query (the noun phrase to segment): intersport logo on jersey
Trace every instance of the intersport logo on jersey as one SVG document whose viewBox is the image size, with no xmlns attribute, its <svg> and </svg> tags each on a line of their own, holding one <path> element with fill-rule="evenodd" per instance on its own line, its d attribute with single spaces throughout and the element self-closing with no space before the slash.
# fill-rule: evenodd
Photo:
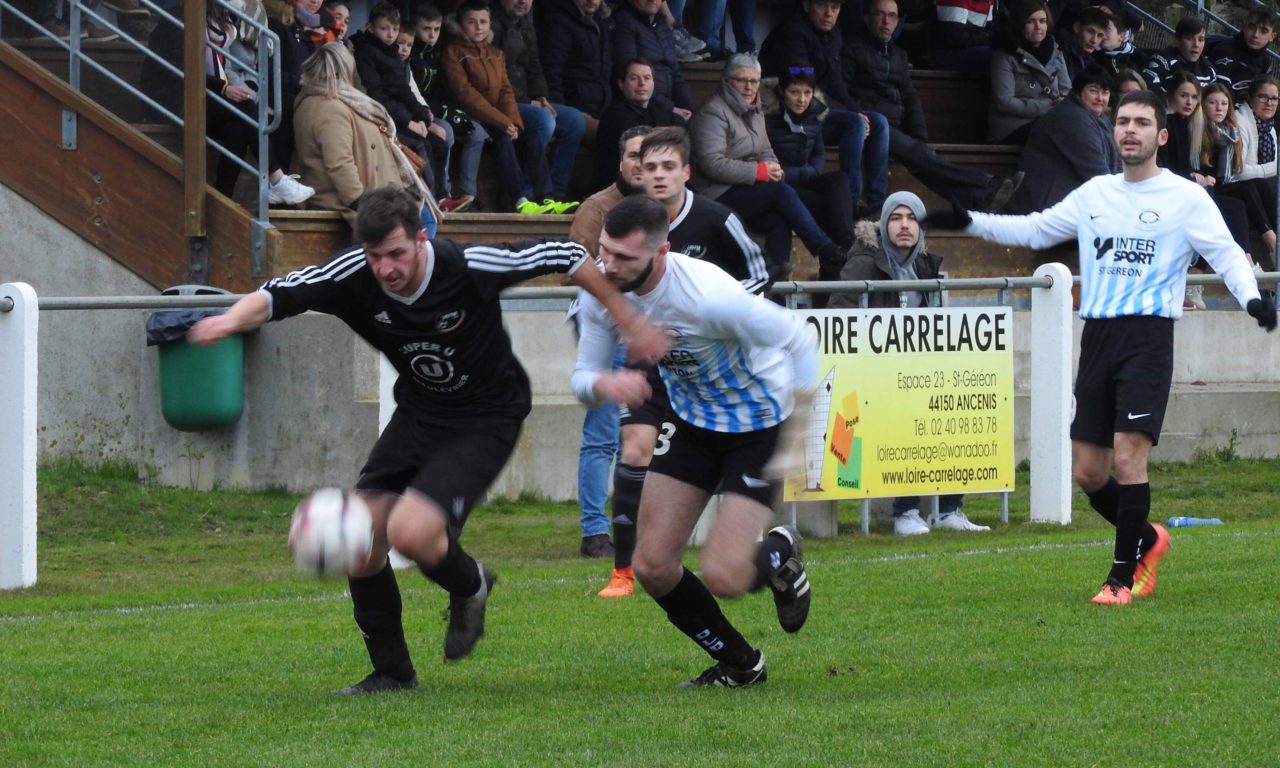
<svg viewBox="0 0 1280 768">
<path fill-rule="evenodd" d="M 1094 238 L 1093 245 L 1095 249 L 1095 261 L 1101 261 L 1110 254 L 1110 262 L 1115 263 L 1123 263 L 1145 265 L 1150 264 L 1154 258 L 1156 245 L 1153 239 L 1137 237 L 1110 237 L 1106 238 Z"/>
</svg>

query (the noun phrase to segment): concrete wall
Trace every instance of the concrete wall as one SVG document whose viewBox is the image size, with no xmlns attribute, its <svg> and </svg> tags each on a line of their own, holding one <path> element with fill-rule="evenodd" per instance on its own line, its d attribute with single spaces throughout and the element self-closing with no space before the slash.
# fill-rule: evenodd
<svg viewBox="0 0 1280 768">
<path fill-rule="evenodd" d="M 40 317 L 39 453 L 43 459 L 71 455 L 90 461 L 121 459 L 137 463 L 143 474 L 165 484 L 206 488 L 211 486 L 284 487 L 298 492 L 326 485 L 351 485 L 378 428 L 377 365 L 375 353 L 332 317 L 312 315 L 269 326 L 246 338 L 246 412 L 237 426 L 226 432 L 188 433 L 170 429 L 160 415 L 156 351 L 143 345 L 144 311 L 48 311 Z M 1178 326 L 1174 391 L 1157 460 L 1188 460 L 1197 448 L 1225 447 L 1236 429 L 1236 451 L 1243 456 L 1280 456 L 1280 342 L 1263 334 L 1242 312 L 1191 312 Z M 533 381 L 536 401 L 513 460 L 493 491 L 511 497 L 529 490 L 557 500 L 575 497 L 577 448 L 583 410 L 568 389 L 575 344 L 562 312 L 521 309 L 507 313 L 508 328 Z M 0 282 L 28 281 L 44 296 L 152 294 L 155 290 L 0 186 Z M 1029 337 L 1021 312 L 1015 324 L 1016 456 L 1027 455 Z"/>
</svg>

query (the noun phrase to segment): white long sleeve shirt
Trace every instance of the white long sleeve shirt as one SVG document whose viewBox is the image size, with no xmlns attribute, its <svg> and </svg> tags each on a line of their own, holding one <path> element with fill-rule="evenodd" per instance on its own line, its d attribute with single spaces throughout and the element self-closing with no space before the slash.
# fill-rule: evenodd
<svg viewBox="0 0 1280 768">
<path fill-rule="evenodd" d="M 666 269 L 656 288 L 645 295 L 626 294 L 632 305 L 673 337 L 673 347 L 657 365 L 676 415 L 689 424 L 717 432 L 738 433 L 756 431 L 780 424 L 793 410 L 796 391 L 811 392 L 817 383 L 818 347 L 813 329 L 797 315 L 756 295 L 749 294 L 738 281 L 717 266 L 670 251 L 666 257 Z M 618 337 L 614 323 L 597 299 L 583 294 L 579 313 L 581 333 L 572 384 L 575 395 L 585 403 L 596 404 L 593 386 L 599 376 L 611 370 Z"/>
<path fill-rule="evenodd" d="M 1222 278 L 1242 307 L 1260 294 L 1248 259 L 1232 238 L 1216 206 L 1200 185 L 1162 169 L 1158 175 L 1138 183 L 1125 182 L 1123 174 L 1099 176 L 1084 183 L 1055 206 L 1023 217 L 976 213 L 966 232 L 1002 244 L 1041 249 L 1077 238 L 1081 281 L 1080 317 L 1089 319 L 1144 315 L 1181 318 L 1187 268 L 1198 252 Z"/>
</svg>

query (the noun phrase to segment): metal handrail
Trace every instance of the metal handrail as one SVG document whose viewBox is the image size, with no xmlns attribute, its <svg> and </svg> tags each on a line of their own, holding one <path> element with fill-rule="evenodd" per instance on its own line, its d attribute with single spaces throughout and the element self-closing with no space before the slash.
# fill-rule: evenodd
<svg viewBox="0 0 1280 768">
<path fill-rule="evenodd" d="M 206 46 L 217 51 L 245 72 L 251 72 L 258 84 L 257 118 L 247 115 L 219 94 L 206 89 L 206 93 L 225 107 L 236 118 L 255 128 L 258 142 L 255 166 L 234 154 L 218 141 L 206 135 L 206 145 L 256 178 L 258 204 L 252 218 L 254 233 L 250 246 L 255 274 L 261 274 L 265 260 L 265 230 L 270 229 L 268 184 L 270 168 L 266 168 L 268 135 L 279 127 L 283 112 L 279 37 L 266 25 L 224 0 L 210 0 L 228 10 L 241 24 L 252 28 L 258 36 L 254 62 L 248 62 L 227 48 L 205 41 Z M 0 0 L 0 8 L 38 32 L 69 55 L 68 82 L 74 90 L 80 92 L 80 63 L 86 63 L 97 73 L 180 129 L 186 120 L 141 91 L 137 85 L 121 77 L 82 51 L 80 33 L 82 14 L 118 35 L 120 40 L 179 79 L 184 77 L 184 71 L 164 59 L 97 10 L 84 4 L 87 0 L 68 0 L 70 40 L 64 41 L 46 30 L 31 16 L 14 6 L 11 0 Z M 149 0 L 138 0 L 156 17 L 180 30 L 184 29 L 184 22 Z M 75 120 L 73 114 L 63 118 L 63 144 L 65 148 L 75 148 Z"/>
</svg>

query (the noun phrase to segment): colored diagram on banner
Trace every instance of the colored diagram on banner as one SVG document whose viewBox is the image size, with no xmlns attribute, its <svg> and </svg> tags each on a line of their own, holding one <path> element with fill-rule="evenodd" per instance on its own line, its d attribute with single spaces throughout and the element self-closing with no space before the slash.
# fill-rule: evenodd
<svg viewBox="0 0 1280 768">
<path fill-rule="evenodd" d="M 1007 308 L 815 311 L 805 318 L 820 331 L 823 375 L 810 410 L 803 482 L 796 477 L 785 487 L 787 500 L 814 500 L 1010 490 L 1014 486 L 1013 420 L 1012 312 Z"/>
</svg>

